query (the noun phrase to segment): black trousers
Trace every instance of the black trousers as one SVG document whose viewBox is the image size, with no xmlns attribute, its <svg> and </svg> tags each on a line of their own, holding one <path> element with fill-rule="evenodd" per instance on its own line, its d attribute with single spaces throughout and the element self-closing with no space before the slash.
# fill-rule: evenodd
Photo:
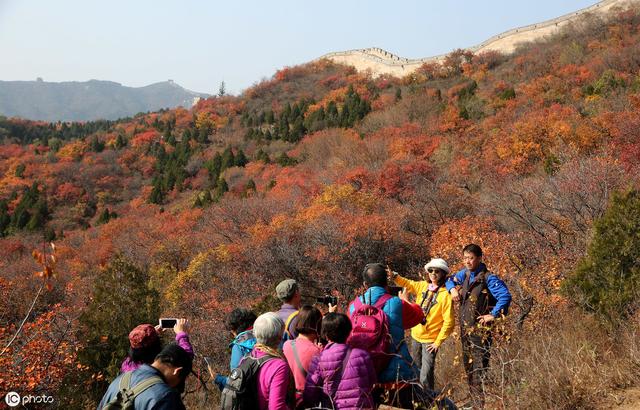
<svg viewBox="0 0 640 410">
<path fill-rule="evenodd" d="M 471 395 L 474 402 L 483 405 L 484 399 L 483 384 L 489 367 L 490 355 L 490 351 L 492 339 L 490 334 L 478 335 L 467 335 L 463 332 L 461 337 L 464 366 L 466 372 Z"/>
</svg>

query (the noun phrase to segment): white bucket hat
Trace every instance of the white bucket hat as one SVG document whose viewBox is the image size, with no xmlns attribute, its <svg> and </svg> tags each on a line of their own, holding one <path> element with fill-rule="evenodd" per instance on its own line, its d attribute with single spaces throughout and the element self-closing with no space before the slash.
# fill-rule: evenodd
<svg viewBox="0 0 640 410">
<path fill-rule="evenodd" d="M 444 259 L 440 258 L 433 258 L 424 266 L 426 272 L 430 268 L 436 268 L 441 270 L 449 274 L 450 270 L 447 263 Z"/>
</svg>

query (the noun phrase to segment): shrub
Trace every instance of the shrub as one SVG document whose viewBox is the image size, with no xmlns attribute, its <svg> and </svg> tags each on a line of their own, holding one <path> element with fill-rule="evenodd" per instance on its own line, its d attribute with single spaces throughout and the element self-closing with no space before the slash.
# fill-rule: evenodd
<svg viewBox="0 0 640 410">
<path fill-rule="evenodd" d="M 586 309 L 597 313 L 611 322 L 629 315 L 639 294 L 637 286 L 640 280 L 640 192 L 635 189 L 626 192 L 614 194 L 609 207 L 601 219 L 594 221 L 593 230 L 593 237 L 587 249 L 587 254 L 580 262 L 571 276 L 567 278 L 563 286 L 565 293 L 573 297 L 579 305 Z"/>
</svg>

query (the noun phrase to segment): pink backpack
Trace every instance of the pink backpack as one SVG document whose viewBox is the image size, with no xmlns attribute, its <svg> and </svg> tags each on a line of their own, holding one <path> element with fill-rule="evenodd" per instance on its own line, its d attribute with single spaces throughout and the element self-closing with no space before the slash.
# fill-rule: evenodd
<svg viewBox="0 0 640 410">
<path fill-rule="evenodd" d="M 354 311 L 351 317 L 352 331 L 346 343 L 353 348 L 359 348 L 368 352 L 372 359 L 376 372 L 379 373 L 386 369 L 392 355 L 389 354 L 391 343 L 391 339 L 389 329 L 388 317 L 382 310 L 385 304 L 392 296 L 388 294 L 383 294 L 374 305 L 364 304 L 357 297 L 353 303 Z"/>
</svg>

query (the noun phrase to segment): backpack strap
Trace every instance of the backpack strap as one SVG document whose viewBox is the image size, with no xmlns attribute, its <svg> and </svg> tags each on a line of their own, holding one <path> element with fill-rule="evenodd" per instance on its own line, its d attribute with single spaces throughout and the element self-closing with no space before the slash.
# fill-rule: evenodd
<svg viewBox="0 0 640 410">
<path fill-rule="evenodd" d="M 119 389 L 118 394 L 123 400 L 133 402 L 137 396 L 152 386 L 156 384 L 163 383 L 163 381 L 160 377 L 156 376 L 152 376 L 148 378 L 143 380 L 131 388 L 131 384 L 132 372 L 126 372 L 120 380 L 119 385 Z"/>
<path fill-rule="evenodd" d="M 156 384 L 162 383 L 163 381 L 160 377 L 156 376 L 152 376 L 140 382 L 132 388 L 132 394 L 133 398 L 137 397 L 140 394 L 149 388 Z"/>
<path fill-rule="evenodd" d="M 332 389 L 331 394 L 331 400 L 334 400 L 336 395 L 346 367 L 348 363 L 352 350 L 352 348 L 348 348 L 342 361 L 341 369 L 333 375 L 337 375 L 333 381 Z"/>
<path fill-rule="evenodd" d="M 276 357 L 268 355 L 267 355 L 260 358 L 255 358 L 251 356 L 248 356 L 246 357 L 252 359 L 257 362 L 258 366 L 260 367 L 269 361 L 273 359 L 276 359 Z"/>
<path fill-rule="evenodd" d="M 125 372 L 121 379 L 120 379 L 118 392 L 119 391 L 120 392 L 124 390 L 129 388 L 131 383 L 132 372 L 130 370 L 129 372 Z"/>
<path fill-rule="evenodd" d="M 287 317 L 287 319 L 285 323 L 285 332 L 291 340 L 292 338 L 293 340 L 293 336 L 289 331 L 289 327 L 291 323 L 294 319 L 299 313 L 299 310 L 297 310 L 293 312 Z"/>
<path fill-rule="evenodd" d="M 291 346 L 295 361 L 298 368 L 306 379 L 307 376 L 307 372 L 304 368 L 299 357 L 295 344 L 296 340 L 292 340 L 291 342 Z"/>
<path fill-rule="evenodd" d="M 354 301 L 351 304 L 352 307 L 353 305 L 354 312 L 361 306 L 363 305 L 362 300 L 361 302 L 360 297 L 356 297 Z M 350 310 L 349 308 L 349 316 L 351 315 Z"/>
<path fill-rule="evenodd" d="M 387 301 L 391 299 L 392 297 L 390 294 L 386 293 L 381 296 L 378 299 L 375 304 L 372 305 L 378 309 L 382 310 Z"/>
</svg>

